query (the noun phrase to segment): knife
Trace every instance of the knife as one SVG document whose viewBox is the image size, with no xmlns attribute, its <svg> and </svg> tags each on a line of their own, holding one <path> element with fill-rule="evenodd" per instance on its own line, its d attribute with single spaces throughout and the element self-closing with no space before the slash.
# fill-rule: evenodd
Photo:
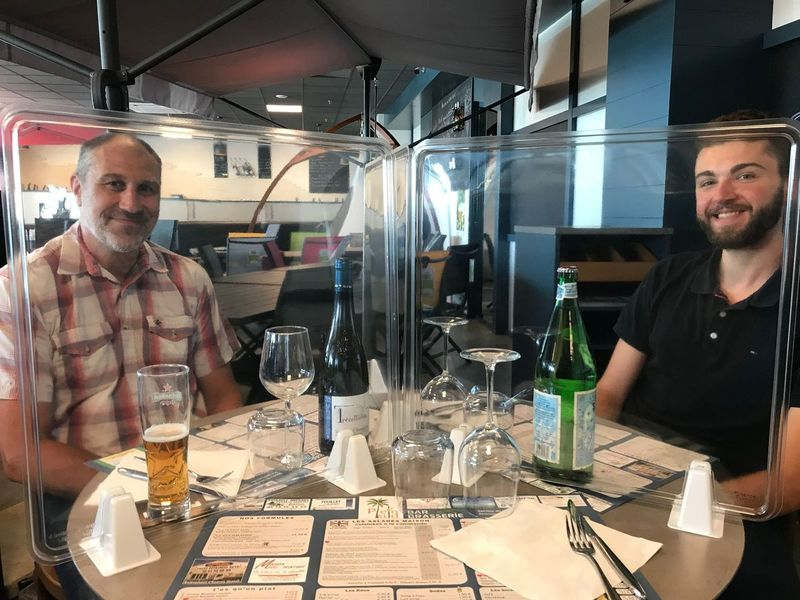
<svg viewBox="0 0 800 600">
<path fill-rule="evenodd" d="M 228 499 L 228 496 L 212 488 L 193 483 L 188 486 L 189 490 L 199 493 L 211 495 L 220 499 Z M 146 472 L 134 469 L 123 467 L 118 467 L 117 469 L 120 474 L 134 478 L 144 480 L 148 480 L 148 476 Z"/>
<path fill-rule="evenodd" d="M 621 577 L 624 584 L 629 587 L 636 597 L 642 600 L 646 598 L 646 593 L 641 585 L 630 571 L 603 540 L 593 529 L 583 514 L 579 514 L 573 501 L 569 499 L 568 504 L 568 509 L 575 521 L 583 527 L 587 535 L 595 541 L 614 568 Z"/>
</svg>

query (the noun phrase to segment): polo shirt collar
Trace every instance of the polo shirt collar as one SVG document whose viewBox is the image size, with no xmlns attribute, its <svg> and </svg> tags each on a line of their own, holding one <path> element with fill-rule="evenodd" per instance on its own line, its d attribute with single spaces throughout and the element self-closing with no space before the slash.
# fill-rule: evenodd
<svg viewBox="0 0 800 600">
<path fill-rule="evenodd" d="M 107 277 L 108 271 L 102 267 L 91 253 L 83 240 L 80 223 L 76 222 L 63 234 L 57 274 L 68 275 L 75 275 L 86 273 L 92 276 Z M 168 270 L 162 253 L 156 250 L 149 242 L 145 242 L 140 250 L 137 262 L 130 272 L 140 274 L 150 269 L 164 274 Z"/>
<path fill-rule="evenodd" d="M 718 275 L 721 249 L 713 249 L 700 264 L 692 280 L 690 287 L 692 292 L 704 295 L 714 295 L 718 288 Z M 764 285 L 748 298 L 733 305 L 737 307 L 752 306 L 763 308 L 776 305 L 779 299 L 780 293 L 781 273 L 780 269 L 773 273 Z"/>
</svg>

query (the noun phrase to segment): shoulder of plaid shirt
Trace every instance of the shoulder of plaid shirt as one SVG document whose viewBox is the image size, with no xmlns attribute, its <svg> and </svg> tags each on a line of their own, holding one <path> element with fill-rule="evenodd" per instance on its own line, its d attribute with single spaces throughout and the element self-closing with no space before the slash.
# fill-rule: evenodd
<svg viewBox="0 0 800 600">
<path fill-rule="evenodd" d="M 74 292 L 82 277 L 84 285 L 122 287 L 103 269 L 101 281 L 85 272 L 65 276 L 58 273 L 53 253 L 61 253 L 62 235 L 28 256 L 28 277 L 31 299 L 31 315 L 36 353 L 37 413 L 42 471 L 47 492 L 74 498 L 97 473 L 84 463 L 99 456 L 140 443 L 138 425 L 135 439 L 127 436 L 125 441 L 108 439 L 108 422 L 93 425 L 99 435 L 93 435 L 91 424 L 80 423 L 80 407 L 62 406 L 75 400 L 70 383 L 77 385 L 75 373 L 70 372 L 65 381 L 54 381 L 52 367 L 61 331 L 61 316 L 76 303 L 91 301 L 96 308 L 100 295 L 92 293 L 80 298 L 73 294 L 62 295 L 65 287 Z M 241 397 L 230 368 L 229 362 L 239 343 L 220 313 L 210 280 L 202 267 L 187 258 L 149 245 L 167 268 L 160 271 L 148 270 L 146 275 L 158 278 L 160 284 L 179 292 L 197 327 L 192 335 L 191 352 L 186 361 L 197 375 L 197 386 L 202 394 L 208 415 L 241 406 Z M 16 334 L 10 297 L 8 267 L 0 270 L 0 410 L 0 455 L 6 475 L 12 480 L 21 481 L 25 474 L 25 448 L 17 384 Z M 113 384 L 92 396 L 77 399 L 78 404 L 88 401 L 96 406 L 105 404 L 107 413 L 113 416 L 119 413 L 115 396 L 124 386 Z M 80 424 L 83 443 L 70 439 L 69 424 L 65 419 Z M 135 402 L 135 365 L 130 365 L 128 395 Z M 126 286 L 138 290 L 146 280 L 144 273 Z M 98 314 L 84 315 L 84 322 L 98 324 Z M 121 305 L 111 306 L 105 301 L 101 312 L 114 311 Z M 93 444 L 94 437 L 106 438 L 100 447 Z M 57 414 L 62 422 L 58 434 L 55 430 Z M 127 297 L 138 304 L 139 292 Z M 146 307 L 139 305 L 144 323 Z M 117 364 L 112 366 L 118 372 L 123 369 Z M 134 421 L 139 418 L 134 410 L 132 417 Z M 204 343 L 198 343 L 198 338 L 206 338 Z M 99 431 L 105 426 L 105 435 Z"/>
</svg>

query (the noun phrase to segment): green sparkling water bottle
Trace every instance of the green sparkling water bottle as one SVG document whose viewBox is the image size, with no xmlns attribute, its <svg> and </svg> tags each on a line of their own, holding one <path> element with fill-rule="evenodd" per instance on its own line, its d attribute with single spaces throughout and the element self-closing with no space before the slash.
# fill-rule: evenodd
<svg viewBox="0 0 800 600">
<path fill-rule="evenodd" d="M 534 378 L 534 463 L 541 473 L 583 482 L 591 477 L 594 451 L 596 373 L 577 299 L 577 266 L 558 267 L 556 301 L 546 334 L 540 341 L 540 353 L 536 362 Z"/>
</svg>

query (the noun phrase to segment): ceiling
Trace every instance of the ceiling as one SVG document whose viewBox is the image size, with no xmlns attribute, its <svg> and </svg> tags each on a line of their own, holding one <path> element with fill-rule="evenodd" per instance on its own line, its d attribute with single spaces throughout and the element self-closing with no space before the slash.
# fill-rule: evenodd
<svg viewBox="0 0 800 600">
<path fill-rule="evenodd" d="M 523 77 L 523 29 L 525 0 L 496 0 L 489 11 L 481 0 L 407 0 L 404 4 L 385 0 L 272 0 L 261 4 L 151 70 L 151 74 L 213 96 L 214 118 L 250 124 L 264 124 L 261 114 L 291 129 L 322 130 L 362 111 L 363 86 L 359 69 L 352 66 L 365 63 L 368 55 L 383 57 L 374 98 L 376 113 L 384 112 L 414 80 L 416 66 L 519 84 Z M 97 68 L 98 36 L 96 28 L 85 25 L 96 20 L 96 0 L 4 0 L 0 9 L 0 19 L 7 22 L 6 30 L 17 35 L 23 30 L 33 42 L 46 35 L 59 53 L 74 52 L 73 60 Z M 131 66 L 232 4 L 229 0 L 195 0 L 190 11 L 179 0 L 140 0 L 134 3 L 118 2 L 121 53 L 124 64 Z M 0 68 L 0 103 L 26 100 L 73 106 L 90 106 L 87 78 L 0 43 Z M 571 10 L 572 0 L 543 0 L 540 31 Z M 302 104 L 303 114 L 266 113 L 265 105 L 271 103 Z M 611 0 L 612 14 L 653 0 Z M 131 107 L 142 112 L 165 112 L 165 108 L 152 104 Z M 256 114 L 252 115 L 217 99 L 224 98 Z M 345 131 L 356 134 L 357 125 Z"/>
</svg>

